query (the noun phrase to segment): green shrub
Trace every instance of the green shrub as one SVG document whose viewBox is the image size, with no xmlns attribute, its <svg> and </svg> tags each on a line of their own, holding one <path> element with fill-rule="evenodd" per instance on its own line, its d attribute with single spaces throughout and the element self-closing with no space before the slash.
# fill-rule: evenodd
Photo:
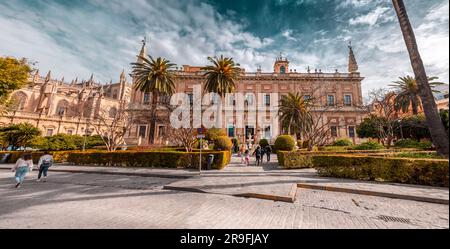
<svg viewBox="0 0 450 249">
<path fill-rule="evenodd" d="M 225 130 L 216 128 L 212 128 L 207 130 L 205 135 L 205 139 L 211 142 L 215 141 L 218 137 L 222 137 L 227 136 Z"/>
<path fill-rule="evenodd" d="M 229 137 L 225 136 L 220 136 L 222 137 L 217 137 L 214 141 L 214 150 L 219 151 L 231 151 L 233 145 L 231 140 Z"/>
<path fill-rule="evenodd" d="M 432 148 L 432 143 L 428 141 L 419 142 L 419 141 L 408 139 L 403 139 L 405 140 L 400 140 L 396 142 L 394 146 L 397 148 L 414 148 L 426 150 Z"/>
<path fill-rule="evenodd" d="M 340 147 L 344 147 L 353 146 L 353 142 L 351 140 L 347 139 L 338 139 L 340 140 L 336 140 L 332 145 L 333 146 Z"/>
<path fill-rule="evenodd" d="M 259 141 L 259 145 L 263 148 L 264 148 L 269 145 L 269 141 L 266 139 L 262 139 Z"/>
<path fill-rule="evenodd" d="M 275 144 L 274 146 L 277 151 L 290 151 L 294 150 L 295 146 L 295 141 L 293 137 L 288 135 L 284 135 L 280 136 L 276 139 Z"/>
<path fill-rule="evenodd" d="M 154 152 L 139 152 L 127 151 L 107 152 L 74 152 L 69 154 L 68 158 L 68 162 L 76 165 L 91 166 L 125 167 L 167 168 L 190 168 L 197 169 L 199 165 L 199 160 L 200 152 L 194 152 L 189 153 L 185 152 Z M 231 157 L 231 153 L 228 151 L 209 151 L 206 153 L 202 153 L 202 168 L 206 170 L 208 157 L 210 154 L 214 155 L 214 160 L 212 166 L 213 169 L 223 169 L 229 164 Z"/>
<path fill-rule="evenodd" d="M 386 148 L 381 144 L 376 142 L 370 141 L 355 146 L 351 148 L 354 150 L 381 150 Z"/>
<path fill-rule="evenodd" d="M 360 156 L 352 155 L 315 155 L 313 158 L 313 165 L 318 171 L 319 175 L 329 177 L 349 178 L 353 179 L 379 181 L 436 186 L 449 187 L 449 160 L 425 159 L 411 159 L 399 158 Z"/>
</svg>

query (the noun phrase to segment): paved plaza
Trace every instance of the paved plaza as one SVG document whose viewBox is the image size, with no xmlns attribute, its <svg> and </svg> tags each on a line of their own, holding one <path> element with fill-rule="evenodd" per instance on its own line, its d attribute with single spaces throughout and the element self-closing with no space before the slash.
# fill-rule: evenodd
<svg viewBox="0 0 450 249">
<path fill-rule="evenodd" d="M 364 228 L 449 228 L 449 205 L 424 202 L 336 192 L 298 188 L 293 203 L 255 198 L 234 197 L 232 193 L 245 192 L 263 192 L 274 195 L 288 193 L 293 183 L 300 182 L 307 182 L 392 192 L 431 196 L 448 200 L 448 188 L 434 188 L 405 185 L 380 184 L 321 178 L 317 176 L 313 170 L 300 170 L 286 171 L 278 169 L 273 164 L 262 167 L 244 167 L 234 160 L 233 164 L 223 171 L 205 172 L 200 178 L 195 171 L 172 170 L 118 169 L 60 166 L 54 167 L 60 172 L 51 172 L 49 182 L 35 182 L 36 172 L 29 174 L 23 188 L 13 189 L 13 173 L 7 170 L 8 165 L 2 165 L 0 172 L 0 228 L 200 228 L 220 228 L 224 229 L 243 228 Z M 163 189 L 168 186 L 180 186 L 195 187 L 204 193 Z"/>
</svg>

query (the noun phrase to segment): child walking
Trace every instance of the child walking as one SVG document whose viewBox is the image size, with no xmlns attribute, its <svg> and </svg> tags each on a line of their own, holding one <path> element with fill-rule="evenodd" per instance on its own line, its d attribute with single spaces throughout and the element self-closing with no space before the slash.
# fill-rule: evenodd
<svg viewBox="0 0 450 249">
<path fill-rule="evenodd" d="M 20 188 L 20 187 L 24 180 L 27 173 L 33 170 L 33 166 L 32 155 L 30 154 L 26 154 L 21 157 L 23 158 L 18 159 L 15 165 L 13 166 L 12 171 L 15 172 L 15 177 L 16 183 L 15 188 Z"/>
<path fill-rule="evenodd" d="M 247 149 L 245 152 L 245 161 L 247 166 L 251 165 L 250 164 L 250 151 Z"/>
</svg>

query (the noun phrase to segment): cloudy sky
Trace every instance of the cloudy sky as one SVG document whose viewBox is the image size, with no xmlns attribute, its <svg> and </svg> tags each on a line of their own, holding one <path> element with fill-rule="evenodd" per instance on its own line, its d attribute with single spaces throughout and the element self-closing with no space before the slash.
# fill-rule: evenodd
<svg viewBox="0 0 450 249">
<path fill-rule="evenodd" d="M 272 71 L 274 58 L 281 53 L 291 60 L 291 68 L 304 73 L 308 66 L 331 72 L 338 68 L 341 72 L 347 70 L 348 40 L 352 41 L 361 72 L 366 79 L 363 83 L 363 91 L 387 85 L 398 77 L 411 73 L 411 67 L 395 13 L 390 0 L 126 0 L 0 0 L 0 55 L 25 57 L 38 62 L 37 66 L 42 72 L 51 69 L 55 77 L 70 80 L 76 76 L 87 79 L 93 72 L 97 81 L 108 82 L 112 79 L 116 82 L 122 69 L 130 71 L 130 62 L 134 61 L 141 45 L 140 41 L 146 36 L 151 56 L 164 56 L 179 65 L 205 65 L 207 57 L 222 54 L 232 57 L 250 72 L 260 65 L 264 71 Z M 448 83 L 449 74 L 449 0 L 405 0 L 428 73 Z"/>
</svg>

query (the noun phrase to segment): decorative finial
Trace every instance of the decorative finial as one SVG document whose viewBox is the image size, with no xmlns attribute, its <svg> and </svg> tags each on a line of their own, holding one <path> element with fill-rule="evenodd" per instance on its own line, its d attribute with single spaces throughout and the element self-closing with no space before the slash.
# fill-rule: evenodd
<svg viewBox="0 0 450 249">
<path fill-rule="evenodd" d="M 147 41 L 146 36 L 144 36 L 144 40 L 143 38 L 142 42 L 145 47 Z"/>
</svg>

